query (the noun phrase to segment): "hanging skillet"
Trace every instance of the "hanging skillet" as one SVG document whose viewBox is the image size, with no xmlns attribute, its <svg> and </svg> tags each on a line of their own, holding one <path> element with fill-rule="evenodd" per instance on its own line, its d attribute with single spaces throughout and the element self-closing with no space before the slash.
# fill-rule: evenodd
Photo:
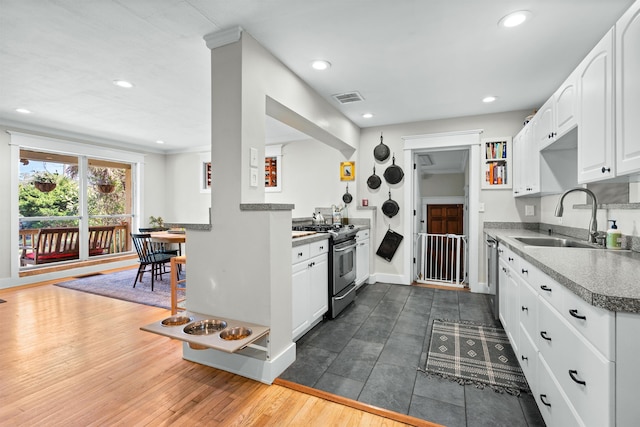
<svg viewBox="0 0 640 427">
<path fill-rule="evenodd" d="M 381 208 L 383 213 L 388 217 L 391 218 L 398 214 L 399 210 L 399 206 L 397 202 L 391 199 L 391 194 L 389 190 L 389 199 L 384 202 Z"/>
<path fill-rule="evenodd" d="M 346 192 L 343 196 L 342 199 L 345 204 L 347 204 L 351 203 L 353 199 L 351 194 L 349 192 L 348 187 L 348 183 L 346 187 Z"/>
<path fill-rule="evenodd" d="M 373 173 L 367 180 L 367 184 L 370 189 L 377 189 L 379 188 L 381 184 L 381 180 L 379 176 L 375 174 L 375 166 L 373 166 Z"/>
<path fill-rule="evenodd" d="M 395 156 L 393 156 L 392 161 L 392 165 L 387 168 L 384 173 L 385 180 L 390 184 L 396 184 L 402 181 L 404 174 L 402 168 L 396 165 L 395 164 Z"/>
<path fill-rule="evenodd" d="M 390 154 L 390 150 L 388 146 L 383 143 L 383 137 L 381 132 L 380 140 L 380 144 L 378 145 L 374 148 L 374 155 L 375 159 L 381 162 L 382 162 L 388 159 Z"/>
</svg>

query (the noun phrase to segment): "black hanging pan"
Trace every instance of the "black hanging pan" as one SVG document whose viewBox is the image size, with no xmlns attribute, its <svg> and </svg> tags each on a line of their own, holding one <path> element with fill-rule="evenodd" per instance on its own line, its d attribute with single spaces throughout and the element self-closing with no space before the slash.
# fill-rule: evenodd
<svg viewBox="0 0 640 427">
<path fill-rule="evenodd" d="M 390 154 L 390 150 L 388 146 L 383 143 L 383 137 L 381 132 L 380 143 L 380 144 L 375 147 L 374 150 L 374 155 L 375 159 L 381 162 L 382 162 L 388 159 Z"/>
<path fill-rule="evenodd" d="M 384 173 L 385 180 L 390 184 L 396 184 L 402 181 L 404 174 L 402 168 L 399 166 L 395 165 L 395 156 L 393 156 L 392 161 L 392 165 L 387 168 Z"/>
<path fill-rule="evenodd" d="M 389 190 L 389 199 L 384 202 L 381 208 L 383 213 L 388 217 L 391 218 L 398 214 L 399 210 L 399 206 L 397 202 L 391 199 L 391 194 Z"/>
<path fill-rule="evenodd" d="M 380 187 L 381 183 L 381 179 L 375 172 L 375 166 L 373 166 L 373 174 L 368 178 L 367 183 L 368 187 L 371 189 L 377 189 Z"/>
<path fill-rule="evenodd" d="M 347 204 L 351 203 L 353 199 L 351 194 L 349 192 L 348 187 L 348 183 L 346 187 L 346 192 L 343 196 L 342 199 L 345 204 Z"/>
</svg>

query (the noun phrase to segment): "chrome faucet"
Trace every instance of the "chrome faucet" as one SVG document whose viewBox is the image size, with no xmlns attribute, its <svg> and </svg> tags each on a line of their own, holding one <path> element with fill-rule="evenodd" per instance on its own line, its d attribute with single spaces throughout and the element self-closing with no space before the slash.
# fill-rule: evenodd
<svg viewBox="0 0 640 427">
<path fill-rule="evenodd" d="M 572 192 L 579 191 L 584 192 L 590 196 L 592 201 L 592 214 L 589 227 L 589 236 L 587 240 L 590 243 L 597 243 L 597 238 L 599 234 L 597 230 L 597 202 L 595 194 L 591 190 L 584 188 L 578 187 L 565 191 L 559 201 L 556 207 L 555 214 L 556 217 L 563 217 L 563 201 L 566 195 Z"/>
</svg>

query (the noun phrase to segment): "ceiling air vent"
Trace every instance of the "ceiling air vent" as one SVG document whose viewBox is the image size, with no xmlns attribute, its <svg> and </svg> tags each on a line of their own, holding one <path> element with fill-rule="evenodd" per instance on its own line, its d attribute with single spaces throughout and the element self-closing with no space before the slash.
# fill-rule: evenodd
<svg viewBox="0 0 640 427">
<path fill-rule="evenodd" d="M 333 98 L 337 100 L 339 103 L 344 104 L 348 104 L 350 103 L 363 101 L 364 99 L 357 91 L 353 91 L 351 92 L 333 95 Z"/>
</svg>

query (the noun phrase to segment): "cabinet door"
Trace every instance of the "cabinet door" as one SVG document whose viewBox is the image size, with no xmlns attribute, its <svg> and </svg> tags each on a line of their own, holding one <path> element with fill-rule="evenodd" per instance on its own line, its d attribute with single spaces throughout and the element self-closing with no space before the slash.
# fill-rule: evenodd
<svg viewBox="0 0 640 427">
<path fill-rule="evenodd" d="M 614 150 L 613 104 L 613 30 L 610 30 L 587 56 L 580 65 L 577 77 L 579 94 L 578 109 L 578 183 L 584 183 L 615 177 Z"/>
<path fill-rule="evenodd" d="M 577 95 L 576 80 L 576 75 L 574 71 L 554 94 L 554 100 L 555 126 L 556 128 L 554 138 L 557 139 L 563 136 L 577 125 L 576 108 Z"/>
<path fill-rule="evenodd" d="M 309 323 L 311 323 L 325 314 L 328 310 L 328 256 L 326 253 L 310 260 L 311 265 L 309 268 L 310 279 L 309 288 L 309 310 L 307 315 L 309 318 Z"/>
<path fill-rule="evenodd" d="M 561 391 L 556 379 L 551 373 L 542 355 L 539 355 L 537 368 L 538 382 L 538 390 L 534 396 L 545 422 L 549 426 L 560 426 L 564 427 L 581 426 L 573 409 L 570 405 Z"/>
<path fill-rule="evenodd" d="M 525 195 L 531 195 L 538 194 L 540 191 L 540 145 L 534 140 L 535 130 L 539 125 L 534 116 L 533 125 L 525 134 L 525 145 L 524 166 L 524 179 Z"/>
<path fill-rule="evenodd" d="M 514 198 L 524 195 L 524 183 L 523 179 L 524 157 L 524 152 L 523 145 L 524 147 L 525 134 L 528 130 L 530 124 L 529 124 L 519 132 L 513 139 L 513 154 L 512 158 L 514 163 L 512 177 L 512 190 Z"/>
<path fill-rule="evenodd" d="M 616 109 L 615 113 L 616 119 L 616 149 L 617 161 L 616 166 L 618 175 L 632 173 L 640 171 L 640 113 L 640 2 L 635 2 L 616 24 Z"/>
<path fill-rule="evenodd" d="M 509 268 L 507 262 L 500 257 L 499 264 L 499 270 L 498 274 L 499 278 L 499 296 L 498 294 L 499 302 L 499 318 L 506 332 L 509 326 L 508 323 L 509 318 L 507 312 L 507 298 L 510 290 L 507 285 L 508 285 L 509 273 Z"/>
<path fill-rule="evenodd" d="M 539 151 L 552 143 L 555 139 L 555 127 L 554 104 L 554 98 L 550 97 L 536 114 L 534 120 L 536 124 L 535 129 L 535 137 L 534 135 L 535 142 Z"/>
<path fill-rule="evenodd" d="M 302 334 L 309 324 L 309 297 L 310 293 L 309 289 L 310 278 L 308 262 L 301 262 L 292 266 L 292 336 L 294 340 Z"/>
<path fill-rule="evenodd" d="M 356 252 L 356 285 L 360 286 L 359 285 L 368 281 L 369 275 L 370 264 L 369 255 L 370 247 L 370 243 L 369 239 L 365 239 L 358 242 Z"/>
</svg>

